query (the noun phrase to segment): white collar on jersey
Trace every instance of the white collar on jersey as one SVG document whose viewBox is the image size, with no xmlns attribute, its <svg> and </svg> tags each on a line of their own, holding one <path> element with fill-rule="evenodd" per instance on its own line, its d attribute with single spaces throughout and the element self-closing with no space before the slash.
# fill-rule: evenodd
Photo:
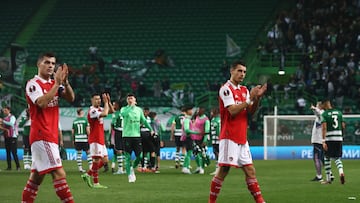
<svg viewBox="0 0 360 203">
<path fill-rule="evenodd" d="M 229 80 L 226 82 L 231 85 L 234 89 L 240 89 L 242 85 L 239 84 L 237 85 L 234 84 Z"/>
<path fill-rule="evenodd" d="M 50 80 L 46 80 L 37 75 L 36 75 L 33 77 L 39 80 L 43 83 L 51 83 L 51 78 L 48 79 Z"/>
</svg>

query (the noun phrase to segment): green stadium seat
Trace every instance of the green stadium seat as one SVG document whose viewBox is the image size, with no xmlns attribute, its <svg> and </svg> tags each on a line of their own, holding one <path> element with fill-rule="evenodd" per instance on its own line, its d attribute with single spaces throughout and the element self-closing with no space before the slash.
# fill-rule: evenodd
<svg viewBox="0 0 360 203">
<path fill-rule="evenodd" d="M 201 4 L 197 1 L 177 2 L 170 2 L 163 0 L 153 2 L 143 1 L 114 1 L 110 0 L 100 1 L 93 0 L 83 1 L 62 0 L 56 2 L 54 9 L 40 27 L 38 31 L 28 44 L 29 51 L 37 54 L 30 54 L 34 61 L 38 52 L 52 48 L 66 61 L 72 62 L 76 67 L 88 62 L 87 49 L 93 41 L 99 49 L 99 54 L 107 58 L 107 62 L 117 58 L 132 60 L 138 60 L 151 59 L 156 49 L 162 48 L 175 61 L 175 67 L 167 69 L 159 68 L 153 68 L 147 72 L 144 83 L 151 86 L 154 81 L 168 77 L 172 83 L 180 82 L 192 82 L 195 95 L 203 94 L 203 89 L 193 86 L 204 86 L 206 80 L 216 81 L 223 80 L 220 70 L 221 64 L 225 57 L 225 35 L 230 34 L 241 46 L 245 50 L 247 46 L 251 45 L 253 38 L 276 6 L 277 0 L 247 2 L 243 1 L 219 2 L 212 0 L 206 4 Z M 171 101 L 167 99 L 156 100 L 149 98 L 143 100 L 154 106 L 171 105 Z M 117 77 L 110 69 L 106 69 L 106 78 L 112 80 Z M 129 91 L 129 85 L 126 81 L 122 81 L 123 91 Z M 237 12 L 239 7 L 243 8 L 241 13 Z"/>
</svg>

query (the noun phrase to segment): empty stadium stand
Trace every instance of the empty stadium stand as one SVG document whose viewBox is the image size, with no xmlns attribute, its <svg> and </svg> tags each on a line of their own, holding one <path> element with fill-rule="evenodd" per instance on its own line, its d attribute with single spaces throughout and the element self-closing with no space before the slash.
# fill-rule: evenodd
<svg viewBox="0 0 360 203">
<path fill-rule="evenodd" d="M 150 66 L 142 80 L 149 90 L 154 82 L 165 77 L 169 78 L 171 83 L 191 83 L 195 96 L 201 95 L 206 89 L 206 81 L 224 81 L 220 68 L 223 60 L 226 59 L 225 52 L 226 47 L 225 38 L 226 34 L 230 35 L 244 51 L 253 43 L 257 35 L 272 13 L 279 1 L 274 0 L 268 1 L 258 0 L 249 2 L 230 0 L 220 2 L 214 1 L 119 1 L 112 0 L 98 1 L 77 1 L 64 0 L 53 2 L 56 4 L 26 45 L 30 55 L 30 61 L 35 61 L 38 53 L 47 50 L 51 50 L 58 54 L 60 60 L 69 64 L 75 69 L 80 69 L 83 64 L 92 64 L 88 56 L 88 47 L 93 43 L 99 48 L 99 54 L 105 61 L 105 77 L 101 76 L 101 84 L 108 80 L 114 81 L 116 77 L 123 77 L 121 72 L 115 70 L 110 67 L 111 61 L 115 59 L 130 60 L 153 60 L 155 50 L 163 49 L 173 61 L 176 66 L 169 68 Z M 146 96 L 143 100 L 145 105 L 157 106 L 164 105 L 171 105 L 171 99 L 161 99 L 157 100 Z M 122 80 L 120 85 L 124 92 L 131 90 L 129 80 Z M 89 94 L 88 90 L 81 87 L 75 90 L 85 97 Z"/>
</svg>

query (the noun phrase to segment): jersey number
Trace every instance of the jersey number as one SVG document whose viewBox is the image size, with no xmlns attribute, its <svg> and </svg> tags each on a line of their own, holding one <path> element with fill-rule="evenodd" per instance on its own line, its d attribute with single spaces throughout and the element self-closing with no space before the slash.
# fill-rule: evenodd
<svg viewBox="0 0 360 203">
<path fill-rule="evenodd" d="M 84 134 L 84 130 L 83 126 L 85 126 L 79 123 L 77 125 L 77 133 L 78 135 L 83 134 Z"/>
<path fill-rule="evenodd" d="M 339 125 L 338 124 L 338 115 L 332 115 L 333 122 L 332 127 L 335 129 L 337 129 Z"/>
</svg>

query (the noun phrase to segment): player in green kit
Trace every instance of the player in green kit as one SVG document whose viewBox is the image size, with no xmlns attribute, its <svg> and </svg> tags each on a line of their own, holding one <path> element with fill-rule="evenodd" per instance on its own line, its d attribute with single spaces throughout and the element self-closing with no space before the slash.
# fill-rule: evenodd
<svg viewBox="0 0 360 203">
<path fill-rule="evenodd" d="M 183 121 L 185 117 L 185 107 L 182 107 L 181 109 L 181 113 L 175 117 L 171 127 L 171 141 L 175 141 L 176 148 L 175 159 L 175 168 L 178 168 L 183 166 L 185 154 L 186 154 L 186 150 L 184 146 L 183 147 L 184 142 L 180 140 L 180 138 L 182 134 L 182 129 Z"/>
<path fill-rule="evenodd" d="M 146 120 L 144 116 L 143 111 L 140 107 L 136 106 L 137 102 L 136 103 L 136 98 L 134 94 L 127 94 L 127 101 L 128 105 L 124 107 L 120 110 L 120 113 L 123 118 L 123 139 L 125 155 L 125 160 L 126 172 L 128 176 L 129 183 L 133 183 L 137 180 L 134 172 L 134 168 L 137 167 L 141 159 L 140 155 L 142 151 L 142 144 L 140 132 L 140 124 L 145 125 L 150 131 L 152 136 L 155 134 L 152 128 Z M 136 158 L 132 165 L 131 163 L 131 153 L 134 151 Z"/>
<path fill-rule="evenodd" d="M 19 123 L 19 127 L 23 127 L 23 133 L 22 131 L 23 139 L 23 145 L 24 153 L 23 157 L 24 169 L 26 170 L 30 170 L 31 168 L 31 158 L 32 160 L 31 153 L 31 149 L 29 139 L 30 130 L 31 122 L 30 118 L 29 111 L 30 110 L 26 109 L 26 115 L 22 117 L 20 122 Z"/>
<path fill-rule="evenodd" d="M 185 117 L 183 122 L 182 131 L 182 135 L 180 139 L 184 142 L 184 146 L 186 149 L 186 153 L 184 163 L 182 170 L 182 173 L 187 174 L 191 174 L 190 167 L 191 157 L 193 153 L 193 141 L 191 138 L 190 134 L 200 134 L 198 133 L 200 132 L 191 130 L 191 126 L 192 124 L 191 118 L 193 113 L 192 107 L 187 107 L 184 109 L 185 113 Z"/>
<path fill-rule="evenodd" d="M 326 174 L 326 180 L 320 183 L 325 184 L 332 184 L 331 171 L 331 159 L 334 159 L 337 168 L 339 173 L 341 185 L 345 183 L 345 179 L 342 161 L 341 162 L 342 152 L 343 132 L 345 128 L 345 121 L 344 123 L 342 112 L 338 110 L 333 108 L 329 100 L 324 100 L 323 105 L 325 111 L 321 114 L 322 132 L 323 142 L 322 140 L 323 148 L 325 153 L 324 160 L 324 166 Z"/>
<path fill-rule="evenodd" d="M 204 174 L 204 168 L 210 164 L 210 160 L 206 153 L 207 151 L 207 146 L 208 140 L 211 138 L 209 137 L 210 131 L 210 123 L 209 119 L 205 114 L 205 108 L 203 107 L 199 107 L 197 111 L 193 117 L 195 117 L 193 120 L 191 129 L 200 132 L 197 134 L 191 134 L 191 138 L 193 141 L 193 152 L 194 154 L 197 167 L 194 173 Z"/>
<path fill-rule="evenodd" d="M 138 171 L 141 172 L 152 172 L 151 167 L 152 169 L 155 165 L 156 154 L 155 151 L 155 146 L 153 142 L 153 137 L 150 133 L 150 131 L 146 126 L 142 125 L 140 127 L 140 133 L 142 141 L 142 154 L 141 159 L 142 157 L 141 163 L 141 167 L 138 167 Z M 143 110 L 144 116 L 149 126 L 151 122 L 151 118 L 149 116 L 150 111 L 149 107 L 144 107 Z"/>
<path fill-rule="evenodd" d="M 216 174 L 218 170 L 218 166 L 217 162 L 219 153 L 219 138 L 221 125 L 221 121 L 219 112 L 219 108 L 216 107 L 211 110 L 211 114 L 210 129 L 211 127 L 210 133 L 211 141 L 213 149 L 213 152 L 215 156 L 216 164 L 216 170 L 209 175 L 214 175 Z"/>
<path fill-rule="evenodd" d="M 160 173 L 159 168 L 160 170 L 160 148 L 164 146 L 164 142 L 162 140 L 162 127 L 160 122 L 157 118 L 157 113 L 155 112 L 151 112 L 150 111 L 149 116 L 151 119 L 151 120 L 150 124 L 154 131 L 155 135 L 151 137 L 153 138 L 152 141 L 154 143 L 156 156 L 156 163 L 154 168 L 152 168 L 152 172 L 159 173 Z"/>
<path fill-rule="evenodd" d="M 89 148 L 88 137 L 90 130 L 89 124 L 86 117 L 84 117 L 84 112 L 82 108 L 78 108 L 77 111 L 77 118 L 73 121 L 72 130 L 72 135 L 75 148 L 77 152 L 76 160 L 78 168 L 79 171 L 83 173 L 87 171 L 83 169 L 82 164 L 82 151 L 85 151 L 87 156 L 87 160 L 89 167 L 90 168 L 91 168 L 92 160 L 91 156 L 89 156 Z"/>
<path fill-rule="evenodd" d="M 123 140 L 122 136 L 123 130 L 123 118 L 120 113 L 121 106 L 120 101 L 116 101 L 115 103 L 114 101 L 114 107 L 115 111 L 112 116 L 112 119 L 111 126 L 114 131 L 114 140 L 115 144 L 114 145 L 114 149 L 116 156 L 116 160 L 118 164 L 118 170 L 113 174 L 124 174 L 123 167 L 124 156 L 123 149 Z"/>
</svg>

